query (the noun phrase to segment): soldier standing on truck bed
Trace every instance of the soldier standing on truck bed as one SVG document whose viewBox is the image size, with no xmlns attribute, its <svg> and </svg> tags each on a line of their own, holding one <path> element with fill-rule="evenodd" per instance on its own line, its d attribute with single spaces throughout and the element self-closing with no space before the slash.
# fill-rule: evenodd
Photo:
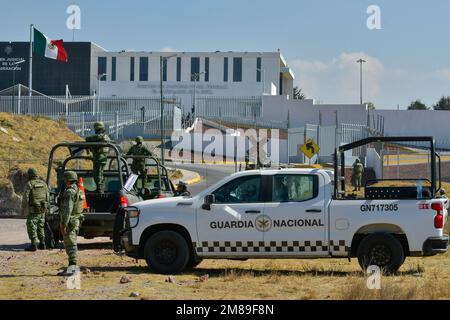
<svg viewBox="0 0 450 320">
<path fill-rule="evenodd" d="M 45 241 L 45 234 L 44 230 L 45 222 L 45 214 L 49 207 L 49 193 L 47 185 L 44 181 L 39 178 L 36 169 L 30 168 L 28 171 L 28 177 L 29 181 L 26 185 L 22 201 L 22 206 L 23 214 L 27 216 L 27 221 L 26 223 L 28 236 L 32 243 L 24 249 L 27 251 L 46 250 Z"/>
<path fill-rule="evenodd" d="M 78 178 L 77 174 L 72 171 L 66 171 L 63 176 L 64 183 L 66 188 L 59 203 L 60 225 L 60 231 L 63 236 L 64 244 L 68 259 L 68 263 L 69 267 L 64 271 L 57 274 L 59 275 L 68 276 L 73 274 L 75 272 L 74 267 L 78 266 L 78 259 L 77 238 L 80 227 L 84 218 L 82 214 L 83 210 L 84 194 L 77 184 Z"/>
<path fill-rule="evenodd" d="M 97 192 L 104 193 L 104 169 L 106 165 L 107 159 L 108 147 L 96 147 L 92 148 L 93 156 L 93 172 L 94 180 L 96 184 L 97 188 Z M 96 142 L 105 143 L 110 141 L 109 137 L 105 132 L 105 127 L 103 122 L 96 122 L 94 125 L 95 134 L 90 136 L 86 137 L 86 142 Z"/>
<path fill-rule="evenodd" d="M 153 156 L 152 152 L 148 150 L 148 148 L 143 144 L 144 140 L 142 136 L 138 136 L 135 140 L 136 144 L 132 146 L 129 150 L 126 155 L 129 156 L 142 156 L 144 157 L 133 158 L 131 166 L 131 171 L 142 179 L 142 186 L 146 185 L 145 184 L 147 173 L 145 163 L 145 156 Z"/>
<path fill-rule="evenodd" d="M 363 165 L 357 157 L 353 165 L 353 172 L 354 186 L 356 188 L 352 191 L 359 191 L 361 187 L 361 183 L 362 177 L 364 171 L 364 167 Z"/>
</svg>

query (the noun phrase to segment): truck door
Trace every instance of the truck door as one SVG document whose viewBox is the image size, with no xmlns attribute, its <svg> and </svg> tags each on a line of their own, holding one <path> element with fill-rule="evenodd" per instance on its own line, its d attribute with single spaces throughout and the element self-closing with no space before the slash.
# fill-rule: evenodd
<svg viewBox="0 0 450 320">
<path fill-rule="evenodd" d="M 315 174 L 296 174 L 283 173 L 272 176 L 271 185 L 271 202 L 267 202 L 265 206 L 265 215 L 270 227 L 265 231 L 263 236 L 265 244 L 269 246 L 271 251 L 274 255 L 285 256 L 328 256 L 328 249 L 326 241 L 326 229 L 325 196 L 324 187 L 325 181 L 322 176 Z"/>
<path fill-rule="evenodd" d="M 232 180 L 219 187 L 211 193 L 215 196 L 215 202 L 211 206 L 211 210 L 206 210 L 200 207 L 197 211 L 197 215 L 198 245 L 197 252 L 204 256 L 258 256 L 263 249 L 260 246 L 263 239 L 262 233 L 255 228 L 255 220 L 262 216 L 264 211 L 263 195 L 261 184 L 261 174 L 238 177 Z"/>
</svg>

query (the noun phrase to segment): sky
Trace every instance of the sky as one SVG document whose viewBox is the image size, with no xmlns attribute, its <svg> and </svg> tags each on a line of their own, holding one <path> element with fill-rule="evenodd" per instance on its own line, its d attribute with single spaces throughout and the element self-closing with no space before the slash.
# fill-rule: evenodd
<svg viewBox="0 0 450 320">
<path fill-rule="evenodd" d="M 275 51 L 279 48 L 296 76 L 294 84 L 302 89 L 307 98 L 312 98 L 321 103 L 359 103 L 359 66 L 356 62 L 360 57 L 367 61 L 363 66 L 363 102 L 373 102 L 378 109 L 405 109 L 412 100 L 419 99 L 431 107 L 441 96 L 450 94 L 450 1 L 444 0 L 313 0 L 150 0 L 106 1 L 102 0 L 54 1 L 46 0 L 34 1 L 17 0 L 3 2 L 0 7 L 1 16 L 0 41 L 28 41 L 30 23 L 53 39 L 92 41 L 111 51 L 127 50 L 146 51 Z M 66 11 L 70 4 L 77 4 L 81 11 L 81 29 L 73 32 L 67 28 L 66 21 L 70 15 Z M 379 19 L 374 20 L 374 11 L 367 11 L 372 4 L 379 8 Z M 372 29 L 376 25 L 381 28 Z"/>
</svg>

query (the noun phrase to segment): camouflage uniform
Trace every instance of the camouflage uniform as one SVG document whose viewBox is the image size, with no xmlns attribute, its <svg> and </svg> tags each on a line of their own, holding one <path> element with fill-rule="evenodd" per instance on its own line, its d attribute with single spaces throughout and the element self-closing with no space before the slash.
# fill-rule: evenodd
<svg viewBox="0 0 450 320">
<path fill-rule="evenodd" d="M 59 209 L 60 215 L 61 227 L 66 227 L 66 233 L 63 235 L 63 239 L 66 252 L 68 256 L 69 266 L 73 265 L 77 265 L 78 261 L 77 238 L 80 226 L 82 222 L 83 218 L 82 214 L 83 210 L 84 193 L 79 188 L 77 184 L 77 173 L 70 171 L 64 172 L 64 181 L 70 181 L 70 186 L 66 187 L 61 200 Z"/>
<path fill-rule="evenodd" d="M 27 221 L 26 223 L 28 236 L 31 241 L 31 245 L 25 249 L 28 251 L 35 251 L 37 248 L 37 244 L 39 240 L 39 249 L 45 249 L 45 234 L 44 230 L 45 222 L 45 214 L 49 207 L 49 191 L 46 183 L 37 177 L 37 171 L 31 167 L 28 171 L 28 176 L 29 180 L 26 185 L 22 200 L 22 206 L 23 214 L 27 216 Z"/>
<path fill-rule="evenodd" d="M 139 137 L 136 138 L 136 145 L 132 146 L 129 150 L 126 155 L 130 156 L 153 156 L 152 152 L 149 151 L 145 145 L 143 145 L 143 138 L 139 136 Z M 133 163 L 132 161 L 131 169 L 133 173 L 139 175 L 142 180 L 145 181 L 147 173 L 146 171 L 145 162 L 145 158 L 133 158 Z"/>
<path fill-rule="evenodd" d="M 361 185 L 362 175 L 364 171 L 364 167 L 362 163 L 361 163 L 359 159 L 356 159 L 353 165 L 353 172 L 354 184 L 355 188 L 354 191 L 359 191 L 361 187 Z"/>
<path fill-rule="evenodd" d="M 108 147 L 98 147 L 96 148 L 92 148 L 93 156 L 93 172 L 94 180 L 97 186 L 97 191 L 103 192 L 104 188 L 104 169 L 106 165 L 107 161 Z M 105 128 L 103 122 L 98 122 L 94 124 L 95 134 L 88 137 L 86 137 L 86 142 L 98 142 L 102 143 L 109 142 L 110 140 L 109 136 L 105 134 Z"/>
</svg>

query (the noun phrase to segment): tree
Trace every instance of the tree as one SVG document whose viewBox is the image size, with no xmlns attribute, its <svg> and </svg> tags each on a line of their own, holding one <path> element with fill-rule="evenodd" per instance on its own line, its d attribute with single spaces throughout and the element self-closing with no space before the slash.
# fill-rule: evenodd
<svg viewBox="0 0 450 320">
<path fill-rule="evenodd" d="M 450 96 L 442 96 L 441 98 L 433 107 L 434 110 L 450 110 Z"/>
<path fill-rule="evenodd" d="M 371 102 L 366 102 L 367 106 L 367 109 L 370 110 L 375 110 L 375 105 Z"/>
<path fill-rule="evenodd" d="M 410 110 L 428 110 L 429 108 L 423 103 L 418 99 L 419 100 L 412 101 L 408 107 L 407 109 Z"/>
<path fill-rule="evenodd" d="M 303 94 L 302 89 L 296 86 L 293 89 L 293 99 L 303 100 L 307 98 L 306 97 L 304 93 Z"/>
</svg>

